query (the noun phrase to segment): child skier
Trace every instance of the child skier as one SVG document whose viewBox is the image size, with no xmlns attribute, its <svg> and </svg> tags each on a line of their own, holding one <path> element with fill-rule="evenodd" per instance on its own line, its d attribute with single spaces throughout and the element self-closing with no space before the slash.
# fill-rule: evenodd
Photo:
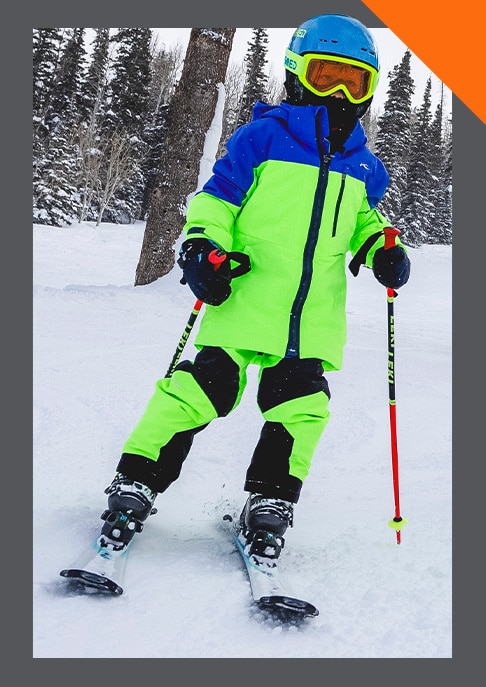
<svg viewBox="0 0 486 687">
<path fill-rule="evenodd" d="M 112 484 L 106 490 L 108 501 L 100 538 L 101 545 L 117 550 L 125 547 L 153 511 L 154 499 L 176 481 L 196 435 L 216 418 L 226 416 L 238 405 L 245 386 L 247 366 L 259 365 L 258 406 L 265 421 L 247 471 L 244 490 L 250 493 L 240 515 L 248 552 L 278 558 L 315 450 L 329 417 L 330 390 L 323 372 L 340 369 L 345 341 L 346 253 L 352 253 L 351 270 L 356 277 L 360 264 L 372 269 L 380 284 L 397 290 L 409 279 L 410 263 L 401 242 L 385 250 L 384 229 L 391 225 L 376 209 L 389 181 L 383 163 L 368 148 L 360 120 L 370 105 L 379 77 L 378 54 L 371 34 L 357 19 L 329 13 L 305 21 L 294 33 L 285 56 L 286 99 L 276 106 L 256 103 L 252 122 L 239 128 L 228 141 L 226 155 L 215 163 L 212 176 L 188 205 L 184 239 L 178 261 L 184 279 L 197 298 L 207 304 L 196 339 L 197 356 L 179 363 L 171 377 L 160 379 L 142 417 L 126 441 Z M 252 269 L 237 277 L 231 266 L 233 252 L 247 255 Z"/>
</svg>

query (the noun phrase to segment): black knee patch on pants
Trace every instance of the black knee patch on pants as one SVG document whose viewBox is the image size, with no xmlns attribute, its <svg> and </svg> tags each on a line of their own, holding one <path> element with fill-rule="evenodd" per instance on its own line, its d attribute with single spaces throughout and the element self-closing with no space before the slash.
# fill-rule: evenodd
<svg viewBox="0 0 486 687">
<path fill-rule="evenodd" d="M 198 384 L 212 403 L 219 417 L 226 416 L 233 408 L 239 393 L 239 367 L 226 352 L 218 347 L 204 347 L 196 356 L 193 363 L 189 361 L 183 361 L 176 366 L 175 370 L 183 370 L 191 373 Z"/>
<path fill-rule="evenodd" d="M 162 493 L 179 477 L 182 467 L 192 445 L 195 434 L 204 429 L 208 425 L 204 425 L 195 429 L 177 433 L 172 438 L 160 451 L 157 462 L 136 454 L 123 453 L 117 467 L 117 471 L 122 473 L 130 479 L 141 482 L 157 493 Z"/>
<path fill-rule="evenodd" d="M 284 358 L 276 365 L 263 370 L 258 392 L 258 403 L 262 413 L 280 404 L 290 400 L 322 391 L 330 398 L 329 386 L 323 374 L 322 360 L 312 358 L 304 359 L 294 358 Z"/>
<path fill-rule="evenodd" d="M 280 498 L 297 503 L 299 498 L 302 485 L 301 480 L 289 474 L 289 459 L 292 452 L 294 439 L 281 423 L 271 422 L 265 422 L 246 475 L 245 490 L 262 494 L 269 497 Z"/>
</svg>

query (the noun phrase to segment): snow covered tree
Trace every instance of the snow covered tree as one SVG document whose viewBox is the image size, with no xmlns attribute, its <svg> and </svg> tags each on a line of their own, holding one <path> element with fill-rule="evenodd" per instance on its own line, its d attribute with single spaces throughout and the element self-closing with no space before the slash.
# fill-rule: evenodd
<svg viewBox="0 0 486 687">
<path fill-rule="evenodd" d="M 103 147 L 102 136 L 103 120 L 107 107 L 107 92 L 109 80 L 110 52 L 110 40 L 109 29 L 103 28 L 96 28 L 91 61 L 87 71 L 87 76 L 82 88 L 83 117 L 78 126 L 79 168 L 79 178 L 78 185 L 80 197 L 80 205 L 78 218 L 80 222 L 86 219 L 95 220 L 98 216 L 98 209 L 94 204 L 98 197 L 98 191 L 101 183 L 100 174 L 103 163 Z"/>
<path fill-rule="evenodd" d="M 435 243 L 438 229 L 437 225 L 438 217 L 440 213 L 440 200 L 442 195 L 443 183 L 444 151 L 442 137 L 442 103 L 439 103 L 437 107 L 433 118 L 430 125 L 429 136 L 428 165 L 429 165 L 429 186 L 428 195 L 432 202 L 431 212 L 428 218 L 427 243 Z"/>
<path fill-rule="evenodd" d="M 93 41 L 93 47 L 92 56 L 87 71 L 86 79 L 83 84 L 82 89 L 82 104 L 83 120 L 89 120 L 92 114 L 98 119 L 101 117 L 106 109 L 106 101 L 109 78 L 108 70 L 110 65 L 110 29 L 106 28 L 95 28 L 95 37 Z"/>
<path fill-rule="evenodd" d="M 248 42 L 248 46 L 245 58 L 245 82 L 240 104 L 238 116 L 236 122 L 236 128 L 250 121 L 252 116 L 252 109 L 257 100 L 265 100 L 267 90 L 268 78 L 265 68 L 267 63 L 268 43 L 268 34 L 266 28 L 252 28 L 253 33 L 252 40 Z"/>
<path fill-rule="evenodd" d="M 437 239 L 442 244 L 452 244 L 453 228 L 452 197 L 452 125 L 450 122 L 450 128 L 446 133 L 444 143 L 443 189 L 442 190 L 443 197 L 441 199 L 441 213 L 437 218 Z"/>
<path fill-rule="evenodd" d="M 244 63 L 231 63 L 228 69 L 225 84 L 226 96 L 223 117 L 223 130 L 217 157 L 224 155 L 226 142 L 238 127 L 250 121 L 254 104 L 259 100 L 272 104 L 278 104 L 285 96 L 283 80 L 276 77 L 271 73 L 266 74 L 268 34 L 266 29 L 253 29 L 253 40 L 248 43 L 248 48 Z"/>
<path fill-rule="evenodd" d="M 271 69 L 268 76 L 265 95 L 264 93 L 263 99 L 269 104 L 276 105 L 286 98 L 286 92 L 284 84 L 284 78 L 281 76 L 276 76 L 274 72 Z"/>
<path fill-rule="evenodd" d="M 72 121 L 58 118 L 55 129 L 55 136 L 50 136 L 44 149 L 42 164 L 39 167 L 39 173 L 35 175 L 34 184 L 33 218 L 35 222 L 60 227 L 74 222 L 78 213 L 80 204 L 76 180 L 78 171 L 78 147 L 73 138 Z"/>
<path fill-rule="evenodd" d="M 121 128 L 137 135 L 142 131 L 146 120 L 149 96 L 151 51 L 150 47 L 152 35 L 151 29 L 141 28 L 120 28 L 111 39 L 116 46 L 116 56 L 112 66 L 113 76 L 110 83 L 111 94 L 110 103 L 111 114 L 106 123 L 106 128 L 113 131 Z"/>
<path fill-rule="evenodd" d="M 37 135 L 42 128 L 44 134 L 49 133 L 44 121 L 51 104 L 53 85 L 58 71 L 63 37 L 63 30 L 55 28 L 41 28 L 33 30 L 33 100 L 34 130 Z"/>
<path fill-rule="evenodd" d="M 184 50 L 182 45 L 179 41 L 175 46 L 169 49 L 163 46 L 159 49 L 155 44 L 153 48 L 150 66 L 149 99 L 149 108 L 154 120 L 158 115 L 159 108 L 165 106 L 169 103 L 181 74 L 184 60 Z"/>
<path fill-rule="evenodd" d="M 184 61 L 184 55 L 182 46 L 179 42 L 174 48 L 167 50 L 163 47 L 159 49 L 154 48 L 150 67 L 149 104 L 149 114 L 144 133 L 144 138 L 147 148 L 147 153 L 142 162 L 142 169 L 145 182 L 139 218 L 145 220 L 149 209 L 152 194 L 157 178 L 160 173 L 160 164 L 162 148 L 167 129 L 169 104 L 175 89 Z"/>
<path fill-rule="evenodd" d="M 192 28 L 180 80 L 170 104 L 168 131 L 164 139 L 160 166 L 161 172 L 152 196 L 140 258 L 136 270 L 135 285 L 149 284 L 169 272 L 174 264 L 174 244 L 180 235 L 184 224 L 187 196 L 196 190 L 200 163 L 207 133 L 212 123 L 219 95 L 219 85 L 224 83 L 226 71 L 236 28 Z"/>
<path fill-rule="evenodd" d="M 77 136 L 79 156 L 78 185 L 78 189 L 80 200 L 78 216 L 78 221 L 91 220 L 97 218 L 97 213 L 94 204 L 98 197 L 98 191 L 101 181 L 100 176 L 103 160 L 102 143 L 96 127 L 96 119 L 93 112 L 90 119 L 86 124 L 80 124 Z"/>
<path fill-rule="evenodd" d="M 234 132 L 237 127 L 237 122 L 240 111 L 242 94 L 245 86 L 245 67 L 240 63 L 231 62 L 228 68 L 225 83 L 225 91 L 226 95 L 223 116 L 222 134 L 220 144 L 218 149 L 217 158 L 223 156 L 226 151 L 226 143 L 228 139 Z M 270 104 L 278 105 L 285 97 L 285 91 L 283 78 L 279 78 L 270 70 L 266 86 L 265 93 L 259 98 Z"/>
<path fill-rule="evenodd" d="M 120 190 L 127 187 L 127 181 L 135 177 L 138 171 L 138 161 L 134 155 L 131 141 L 124 130 L 116 130 L 109 139 L 105 136 L 102 140 L 102 165 L 100 165 L 97 201 L 98 210 L 97 225 L 101 222 L 107 210 Z M 125 223 L 131 221 L 129 217 L 125 219 Z"/>
<path fill-rule="evenodd" d="M 47 156 L 47 138 L 49 134 L 49 128 L 46 118 L 50 108 L 52 87 L 58 66 L 62 41 L 62 31 L 54 28 L 40 28 L 33 30 L 33 191 L 34 221 L 43 221 L 48 222 L 48 214 L 43 201 L 41 207 L 36 210 L 37 198 L 46 196 L 44 177 L 45 171 L 49 162 Z"/>
<path fill-rule="evenodd" d="M 378 115 L 374 108 L 369 107 L 364 116 L 362 117 L 361 122 L 365 131 L 367 138 L 367 143 L 370 149 L 373 151 L 376 149 L 376 143 L 378 132 Z"/>
<path fill-rule="evenodd" d="M 139 217 L 145 186 L 145 181 L 142 168 L 143 160 L 147 152 L 144 136 L 144 131 L 149 115 L 149 96 L 152 29 L 140 28 L 120 28 L 112 39 L 117 48 L 116 56 L 112 66 L 113 74 L 110 84 L 110 109 L 104 118 L 103 127 L 103 137 L 109 139 L 116 136 L 117 145 L 114 151 L 115 162 L 118 157 L 120 140 L 124 139 L 129 146 L 129 150 L 133 159 L 133 164 L 124 164 L 122 168 L 130 171 L 130 175 L 118 187 L 115 194 L 110 194 L 111 202 L 105 207 L 104 221 L 129 222 Z M 107 165 L 111 169 L 113 162 L 110 158 L 108 149 Z M 105 172 L 105 180 L 110 177 L 109 168 Z M 125 158 L 126 149 L 123 145 Z"/>
<path fill-rule="evenodd" d="M 78 100 L 85 56 L 83 40 L 84 29 L 62 31 L 47 29 L 34 32 L 34 109 L 34 138 L 33 217 L 36 222 L 58 226 L 72 223 L 77 215 L 79 204 L 79 196 L 77 191 L 78 149 L 74 138 L 75 124 L 78 117 Z M 41 87 L 46 89 L 45 96 L 39 95 Z"/>
<path fill-rule="evenodd" d="M 168 126 L 169 104 L 160 104 L 156 111 L 152 113 L 152 117 L 145 127 L 144 136 L 147 153 L 141 161 L 141 169 L 143 176 L 144 184 L 139 215 L 139 220 L 145 220 L 150 207 L 151 197 L 161 171 L 160 164 L 164 142 Z"/>
<path fill-rule="evenodd" d="M 66 41 L 52 91 L 51 106 L 56 113 L 62 116 L 82 118 L 84 113 L 82 105 L 81 88 L 84 78 L 86 62 L 86 51 L 84 43 L 85 28 L 75 28 L 69 30 L 71 34 Z"/>
<path fill-rule="evenodd" d="M 433 197 L 437 186 L 437 178 L 434 174 L 431 163 L 431 81 L 430 77 L 427 81 L 422 105 L 418 111 L 412 125 L 409 156 L 407 165 L 406 186 L 402 194 L 400 216 L 396 226 L 401 232 L 403 242 L 416 248 L 426 242 L 429 231 L 430 218 L 434 211 Z"/>
<path fill-rule="evenodd" d="M 432 197 L 432 208 L 429 220 L 429 228 L 427 243 L 443 244 L 447 245 L 452 242 L 452 131 L 450 121 L 444 127 L 443 116 L 443 105 L 442 100 L 437 106 L 431 127 L 430 158 L 431 179 L 430 184 L 430 193 Z"/>
<path fill-rule="evenodd" d="M 390 182 L 379 208 L 392 224 L 396 224 L 400 216 L 402 195 L 406 187 L 407 179 L 407 170 L 411 131 L 411 105 L 414 86 L 410 68 L 411 52 L 407 49 L 401 61 L 389 74 L 389 85 L 384 110 L 378 121 L 378 132 L 376 142 L 376 152 L 385 165 L 390 176 Z"/>
</svg>

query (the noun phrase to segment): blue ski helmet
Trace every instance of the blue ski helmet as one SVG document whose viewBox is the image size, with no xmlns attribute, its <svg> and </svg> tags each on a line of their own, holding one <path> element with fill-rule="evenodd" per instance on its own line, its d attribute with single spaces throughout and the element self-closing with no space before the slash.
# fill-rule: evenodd
<svg viewBox="0 0 486 687">
<path fill-rule="evenodd" d="M 351 17 L 338 14 L 327 14 L 314 17 L 306 21 L 296 29 L 291 39 L 285 56 L 286 88 L 294 102 L 306 102 L 312 94 L 315 99 L 340 90 L 339 79 L 341 81 L 345 95 L 351 103 L 364 105 L 370 102 L 377 85 L 379 77 L 379 63 L 376 45 L 370 31 L 359 21 Z M 319 55 L 326 59 L 327 66 L 319 59 Z"/>
<path fill-rule="evenodd" d="M 379 64 L 377 48 L 373 37 L 368 29 L 360 22 L 352 17 L 336 14 L 326 14 L 314 17 L 306 21 L 295 30 L 288 47 L 291 51 L 302 55 L 306 53 L 322 53 L 335 56 L 354 59 L 370 66 L 379 72 Z"/>
</svg>

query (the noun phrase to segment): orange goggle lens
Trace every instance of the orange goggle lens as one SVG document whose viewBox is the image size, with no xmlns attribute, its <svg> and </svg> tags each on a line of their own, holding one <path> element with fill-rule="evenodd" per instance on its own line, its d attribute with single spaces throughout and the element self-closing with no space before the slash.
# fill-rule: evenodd
<svg viewBox="0 0 486 687">
<path fill-rule="evenodd" d="M 369 93 L 372 80 L 372 75 L 370 71 L 364 68 L 341 62 L 327 60 L 318 58 L 314 58 L 309 61 L 304 77 L 308 84 L 314 89 L 320 93 L 325 93 L 334 89 L 338 86 L 344 86 L 352 97 L 357 100 L 365 98 Z"/>
<path fill-rule="evenodd" d="M 285 59 L 285 68 L 297 75 L 302 84 L 309 90 L 319 96 L 324 96 L 342 90 L 350 101 L 354 103 L 361 103 L 372 96 L 377 85 L 379 76 L 378 70 L 358 60 L 348 58 L 315 53 L 308 53 L 301 56 L 287 48 Z"/>
</svg>

